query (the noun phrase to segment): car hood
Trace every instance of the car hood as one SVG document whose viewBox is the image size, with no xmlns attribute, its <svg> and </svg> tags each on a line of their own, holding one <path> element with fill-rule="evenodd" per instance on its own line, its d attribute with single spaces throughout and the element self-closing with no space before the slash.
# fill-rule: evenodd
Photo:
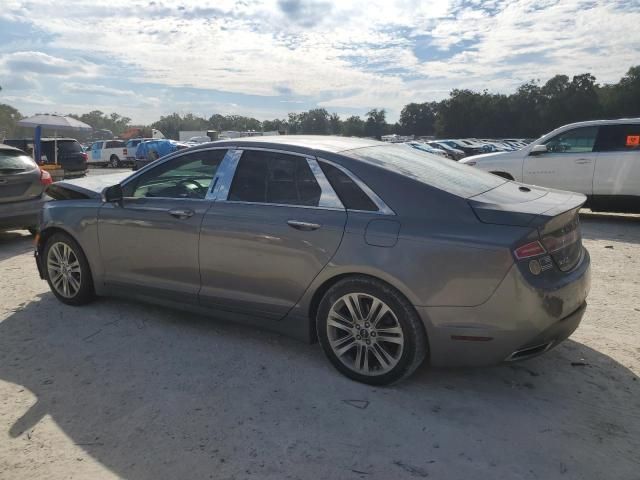
<svg viewBox="0 0 640 480">
<path fill-rule="evenodd" d="M 56 193 L 67 190 L 80 194 L 88 198 L 101 198 L 101 194 L 104 188 L 115 185 L 122 182 L 126 178 L 131 175 L 130 171 L 110 174 L 91 176 L 77 179 L 60 181 L 54 183 L 47 188 L 47 194 L 56 199 Z"/>
</svg>

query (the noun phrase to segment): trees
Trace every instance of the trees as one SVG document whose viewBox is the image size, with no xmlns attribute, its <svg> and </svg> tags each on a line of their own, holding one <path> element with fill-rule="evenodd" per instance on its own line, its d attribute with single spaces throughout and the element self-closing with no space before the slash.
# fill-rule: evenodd
<svg viewBox="0 0 640 480">
<path fill-rule="evenodd" d="M 379 139 L 380 139 L 382 135 L 386 134 L 388 127 L 386 120 L 386 111 L 383 109 L 371 109 L 367 114 L 367 119 L 365 123 L 365 136 L 373 137 Z"/>
<path fill-rule="evenodd" d="M 345 136 L 352 136 L 361 137 L 365 135 L 365 122 L 358 116 L 350 116 L 343 122 L 342 127 L 342 134 Z"/>
<path fill-rule="evenodd" d="M 409 103 L 402 109 L 399 121 L 400 133 L 407 135 L 413 134 L 418 136 L 427 135 L 433 135 L 435 131 L 435 122 L 438 105 L 436 102 L 426 102 L 422 103 Z"/>
<path fill-rule="evenodd" d="M 19 111 L 13 107 L 9 105 L 4 104 L 0 104 L 0 139 L 11 137 L 15 135 L 19 127 L 16 127 L 16 122 L 23 118 Z"/>
</svg>

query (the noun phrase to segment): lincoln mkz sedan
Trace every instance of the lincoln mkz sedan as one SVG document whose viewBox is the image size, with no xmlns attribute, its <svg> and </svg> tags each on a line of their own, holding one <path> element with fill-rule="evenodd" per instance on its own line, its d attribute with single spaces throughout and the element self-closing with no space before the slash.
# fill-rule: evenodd
<svg viewBox="0 0 640 480">
<path fill-rule="evenodd" d="M 72 305 L 86 304 L 97 295 L 119 295 L 260 326 L 311 342 L 319 340 L 330 362 L 347 377 L 370 384 L 388 384 L 410 375 L 427 357 L 430 365 L 487 365 L 524 359 L 545 352 L 569 336 L 579 326 L 590 284 L 590 257 L 582 245 L 578 213 L 585 195 L 519 184 L 403 145 L 386 144 L 372 140 L 334 137 L 284 136 L 230 140 L 204 144 L 171 154 L 126 177 L 118 174 L 60 182 L 47 188 L 51 200 L 43 208 L 35 255 L 40 273 L 60 301 Z"/>
</svg>

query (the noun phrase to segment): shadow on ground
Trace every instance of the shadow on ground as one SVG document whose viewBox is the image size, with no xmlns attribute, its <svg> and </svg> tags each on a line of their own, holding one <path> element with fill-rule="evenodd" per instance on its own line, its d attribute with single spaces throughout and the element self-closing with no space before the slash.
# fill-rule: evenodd
<svg viewBox="0 0 640 480">
<path fill-rule="evenodd" d="M 0 261 L 28 252 L 33 249 L 33 238 L 27 231 L 17 230 L 12 231 L 0 231 Z"/>
<path fill-rule="evenodd" d="M 169 478 L 422 478 L 607 478 L 624 479 L 637 477 L 640 442 L 640 390 L 636 376 L 624 366 L 590 348 L 570 340 L 544 356 L 526 363 L 485 369 L 421 370 L 411 379 L 391 388 L 372 388 L 346 380 L 331 368 L 317 345 L 309 346 L 283 337 L 188 314 L 117 300 L 102 300 L 86 308 L 72 308 L 60 304 L 47 292 L 0 323 L 0 379 L 28 389 L 38 400 L 30 407 L 16 412 L 3 442 L 38 442 L 38 422 L 48 414 L 71 440 L 117 475 L 134 480 Z"/>
</svg>

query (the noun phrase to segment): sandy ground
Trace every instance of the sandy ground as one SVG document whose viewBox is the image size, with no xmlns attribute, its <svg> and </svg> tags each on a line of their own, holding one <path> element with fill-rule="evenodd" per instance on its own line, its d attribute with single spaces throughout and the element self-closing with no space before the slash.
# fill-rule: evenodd
<svg viewBox="0 0 640 480">
<path fill-rule="evenodd" d="M 138 480 L 173 479 L 405 479 L 418 478 L 463 479 L 640 479 L 640 216 L 584 214 L 582 219 L 585 242 L 593 257 L 593 284 L 586 317 L 572 338 L 546 355 L 520 364 L 480 369 L 432 370 L 421 368 L 414 377 L 392 388 L 374 388 L 351 382 L 333 370 L 317 345 L 309 346 L 277 335 L 178 312 L 106 298 L 84 308 L 71 308 L 58 303 L 38 276 L 31 254 L 30 238 L 18 232 L 0 233 L 0 479 L 125 478 Z"/>
</svg>

